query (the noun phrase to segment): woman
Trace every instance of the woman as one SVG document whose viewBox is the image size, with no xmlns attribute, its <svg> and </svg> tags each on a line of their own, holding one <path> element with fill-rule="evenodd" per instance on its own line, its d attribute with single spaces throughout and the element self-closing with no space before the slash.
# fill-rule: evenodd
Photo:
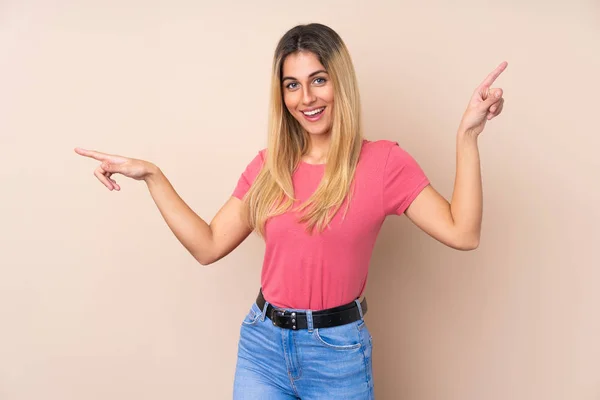
<svg viewBox="0 0 600 400">
<path fill-rule="evenodd" d="M 243 172 L 231 197 L 209 224 L 196 215 L 177 194 L 159 168 L 150 162 L 80 149 L 76 153 L 102 161 L 94 174 L 110 190 L 121 190 L 112 175 L 117 173 L 146 182 L 153 198 L 171 230 L 191 254 L 203 265 L 211 264 L 229 254 L 254 230 L 266 240 L 266 249 L 259 294 L 242 324 L 234 386 L 234 399 L 370 399 L 374 397 L 371 358 L 371 336 L 363 318 L 367 308 L 365 299 L 360 299 L 366 284 L 369 262 L 377 235 L 386 216 L 406 214 L 416 225 L 437 240 L 455 249 L 472 250 L 479 245 L 482 212 L 482 193 L 477 139 L 488 121 L 501 113 L 504 102 L 501 89 L 491 89 L 491 85 L 508 64 L 504 61 L 476 89 L 461 120 L 457 135 L 457 165 L 454 192 L 450 204 L 433 188 L 417 162 L 395 142 L 364 140 L 361 127 L 359 94 L 351 58 L 341 38 L 329 27 L 319 24 L 295 26 L 281 38 L 274 55 L 268 149 L 261 150 Z"/>
</svg>

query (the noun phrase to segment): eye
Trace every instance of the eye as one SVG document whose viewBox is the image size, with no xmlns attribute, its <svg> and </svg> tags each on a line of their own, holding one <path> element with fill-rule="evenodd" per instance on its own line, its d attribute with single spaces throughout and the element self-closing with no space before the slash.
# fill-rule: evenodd
<svg viewBox="0 0 600 400">
<path fill-rule="evenodd" d="M 296 88 L 298 84 L 297 82 L 292 82 L 290 83 L 285 86 L 288 90 L 292 90 L 296 89 Z"/>
<path fill-rule="evenodd" d="M 325 83 L 327 81 L 326 79 L 322 77 L 319 77 L 315 79 L 314 82 L 320 85 Z"/>
</svg>

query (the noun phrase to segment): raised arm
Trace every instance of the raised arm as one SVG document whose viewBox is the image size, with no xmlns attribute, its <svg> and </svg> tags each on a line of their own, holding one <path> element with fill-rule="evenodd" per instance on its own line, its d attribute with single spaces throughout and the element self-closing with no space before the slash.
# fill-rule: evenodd
<svg viewBox="0 0 600 400">
<path fill-rule="evenodd" d="M 426 187 L 413 201 L 405 212 L 412 222 L 435 239 L 453 248 L 461 250 L 472 250 L 478 247 L 480 239 L 482 216 L 482 188 L 479 150 L 477 141 L 479 135 L 483 130 L 487 121 L 499 115 L 502 111 L 504 102 L 502 88 L 491 89 L 491 85 L 507 66 L 505 61 L 493 70 L 476 89 L 462 118 L 457 135 L 456 150 L 456 174 L 453 195 L 450 203 L 444 198 L 431 186 Z"/>
</svg>

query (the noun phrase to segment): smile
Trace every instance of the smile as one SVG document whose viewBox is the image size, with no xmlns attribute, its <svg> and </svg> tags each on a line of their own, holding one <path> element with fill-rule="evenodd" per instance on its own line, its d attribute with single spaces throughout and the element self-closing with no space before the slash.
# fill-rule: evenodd
<svg viewBox="0 0 600 400">
<path fill-rule="evenodd" d="M 324 111 L 325 107 L 321 107 L 313 110 L 308 111 L 304 111 L 302 112 L 305 116 L 310 117 L 312 117 L 322 113 Z"/>
</svg>

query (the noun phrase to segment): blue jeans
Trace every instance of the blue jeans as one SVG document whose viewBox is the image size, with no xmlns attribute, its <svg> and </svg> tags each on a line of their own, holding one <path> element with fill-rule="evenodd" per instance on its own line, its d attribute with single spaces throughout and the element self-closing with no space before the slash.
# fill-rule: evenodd
<svg viewBox="0 0 600 400">
<path fill-rule="evenodd" d="M 335 327 L 314 329 L 312 325 L 312 313 L 308 310 L 287 310 L 307 313 L 308 329 L 298 330 L 284 329 L 273 325 L 272 321 L 264 315 L 268 301 L 262 310 L 254 303 L 242 323 L 238 348 L 238 355 L 234 381 L 233 400 L 313 400 L 320 399 L 369 400 L 374 399 L 372 371 L 372 338 L 363 318 L 355 322 Z"/>
</svg>

